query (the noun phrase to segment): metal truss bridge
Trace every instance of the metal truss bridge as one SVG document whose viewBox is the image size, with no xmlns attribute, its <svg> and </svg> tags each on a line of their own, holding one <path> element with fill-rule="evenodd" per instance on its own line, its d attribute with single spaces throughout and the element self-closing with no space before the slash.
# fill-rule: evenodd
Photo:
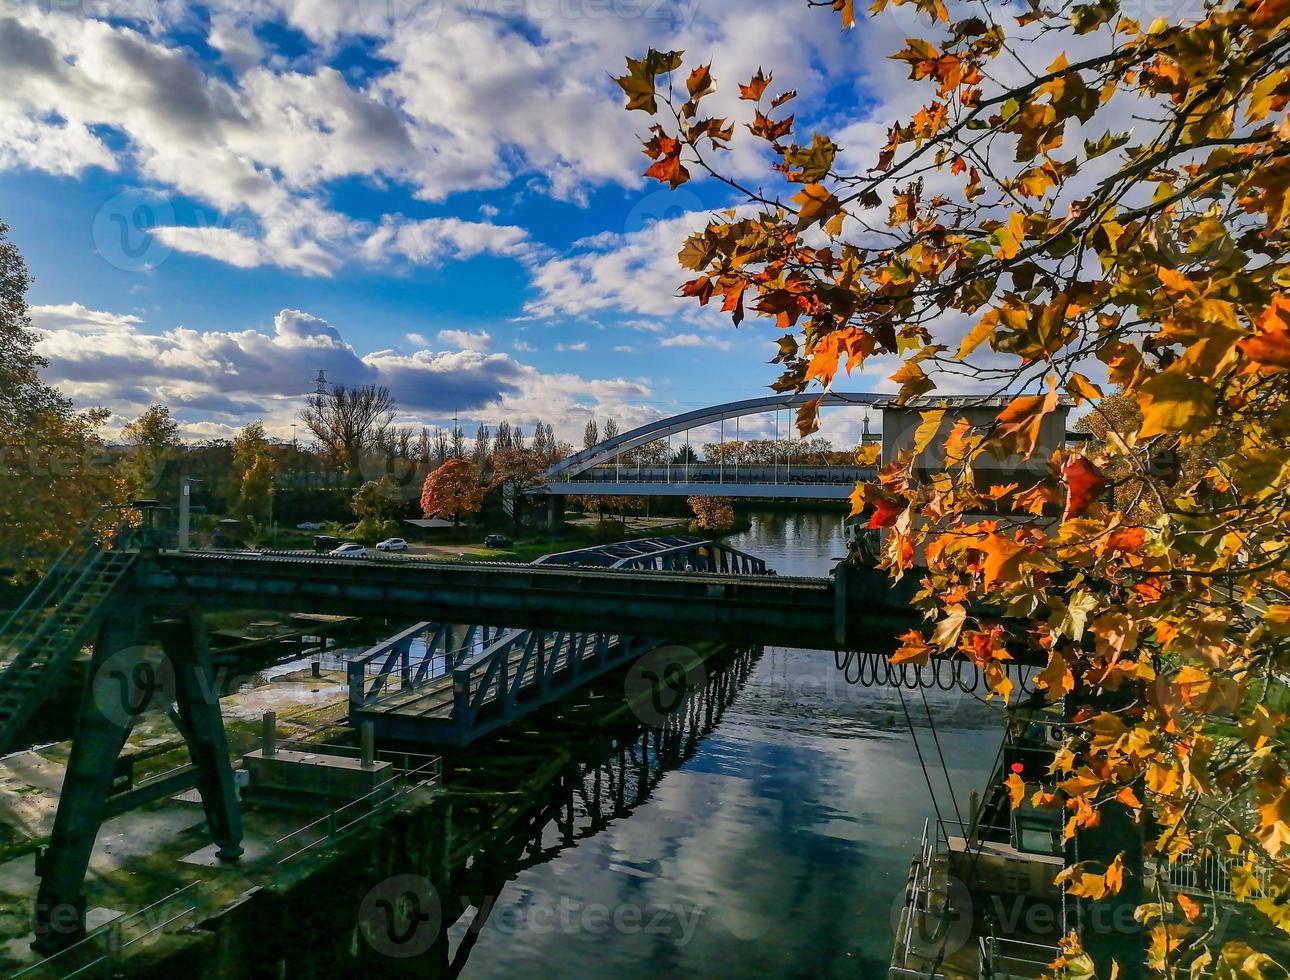
<svg viewBox="0 0 1290 980">
<path fill-rule="evenodd" d="M 424 621 L 377 645 L 349 664 L 350 722 L 356 725 L 372 724 L 378 737 L 435 744 L 464 745 L 564 696 L 668 640 L 682 637 L 662 621 L 655 623 L 655 637 L 548 628 L 506 629 Z M 717 542 L 674 536 L 605 545 L 545 556 L 533 563 L 542 566 L 596 566 L 618 569 L 659 569 L 768 575 L 766 562 Z"/>
</svg>

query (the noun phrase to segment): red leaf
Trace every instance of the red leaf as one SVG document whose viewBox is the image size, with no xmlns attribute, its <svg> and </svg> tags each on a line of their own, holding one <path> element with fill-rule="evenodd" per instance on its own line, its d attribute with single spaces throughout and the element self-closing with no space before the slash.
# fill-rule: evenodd
<svg viewBox="0 0 1290 980">
<path fill-rule="evenodd" d="M 875 501 L 875 510 L 868 523 L 868 528 L 885 528 L 893 526 L 906 509 L 907 502 L 903 500 L 893 500 L 885 498 L 880 498 Z"/>
<path fill-rule="evenodd" d="M 689 171 L 682 165 L 679 155 L 666 157 L 659 160 L 648 168 L 644 175 L 669 183 L 673 190 L 690 179 Z"/>
<path fill-rule="evenodd" d="M 1107 540 L 1107 550 L 1127 552 L 1137 552 L 1145 542 L 1145 530 L 1139 526 L 1132 528 L 1120 528 L 1110 534 Z"/>
<path fill-rule="evenodd" d="M 1099 497 L 1109 481 L 1093 463 L 1083 456 L 1078 456 L 1065 461 L 1060 472 L 1068 489 L 1066 505 L 1062 517 L 1063 521 L 1083 515 L 1091 504 Z"/>
</svg>

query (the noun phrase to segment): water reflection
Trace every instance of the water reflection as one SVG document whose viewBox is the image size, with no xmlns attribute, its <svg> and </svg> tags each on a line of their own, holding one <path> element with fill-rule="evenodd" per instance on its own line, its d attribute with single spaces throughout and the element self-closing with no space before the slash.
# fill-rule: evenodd
<svg viewBox="0 0 1290 980">
<path fill-rule="evenodd" d="M 905 711 L 911 715 L 945 817 L 955 814 L 928 723 L 934 718 L 950 781 L 963 810 L 970 789 L 982 785 L 1000 741 L 994 712 L 964 695 L 937 691 L 903 693 L 844 684 L 829 653 L 772 648 L 764 653 L 715 728 L 676 769 L 657 782 L 647 802 L 541 864 L 522 869 L 503 890 L 472 946 L 462 977 L 569 975 L 577 977 L 732 976 L 884 976 L 891 945 L 891 917 L 924 821 L 936 814 L 907 728 Z M 733 546 L 765 558 L 783 574 L 822 575 L 844 551 L 840 513 L 774 513 L 755 514 L 751 529 L 730 539 Z M 650 915 L 662 915 L 657 929 L 645 928 Z"/>
</svg>

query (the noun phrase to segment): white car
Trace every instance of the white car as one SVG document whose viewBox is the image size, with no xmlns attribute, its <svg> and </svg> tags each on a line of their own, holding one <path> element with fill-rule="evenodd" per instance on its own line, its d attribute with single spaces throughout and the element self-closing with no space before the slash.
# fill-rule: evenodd
<svg viewBox="0 0 1290 980">
<path fill-rule="evenodd" d="M 406 552 L 409 546 L 405 539 L 399 538 L 391 538 L 380 542 L 375 546 L 378 551 L 387 552 Z"/>
<path fill-rule="evenodd" d="M 297 525 L 297 529 L 307 531 L 320 531 L 325 528 L 325 524 L 321 522 L 304 522 Z"/>
<path fill-rule="evenodd" d="M 330 552 L 329 555 L 337 557 L 356 558 L 364 558 L 368 557 L 368 552 L 366 547 L 361 544 L 352 542 L 348 542 L 342 544 Z"/>
</svg>

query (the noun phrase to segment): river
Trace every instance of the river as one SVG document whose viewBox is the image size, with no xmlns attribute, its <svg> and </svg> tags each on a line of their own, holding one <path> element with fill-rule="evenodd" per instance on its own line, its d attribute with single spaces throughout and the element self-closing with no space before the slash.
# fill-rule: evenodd
<svg viewBox="0 0 1290 980">
<path fill-rule="evenodd" d="M 1001 739 L 998 712 L 960 693 L 905 693 L 846 684 L 829 653 L 774 647 L 766 650 L 718 723 L 680 767 L 664 775 L 646 803 L 546 862 L 522 871 L 504 887 L 462 971 L 462 977 L 600 977 L 621 980 L 660 977 L 884 977 L 891 952 L 894 914 L 925 822 L 936 813 L 904 712 L 907 706 L 943 817 L 955 818 L 945 772 L 965 818 L 969 791 L 983 786 Z M 840 514 L 765 512 L 754 514 L 751 529 L 728 539 L 733 546 L 764 558 L 781 574 L 824 575 L 844 550 Z"/>
</svg>

